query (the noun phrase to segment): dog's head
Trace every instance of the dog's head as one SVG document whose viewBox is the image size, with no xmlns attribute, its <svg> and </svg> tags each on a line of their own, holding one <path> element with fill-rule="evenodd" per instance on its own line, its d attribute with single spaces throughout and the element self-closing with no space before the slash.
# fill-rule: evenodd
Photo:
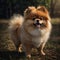
<svg viewBox="0 0 60 60">
<path fill-rule="evenodd" d="M 29 25 L 30 24 L 35 27 L 37 28 L 41 28 L 42 29 L 48 26 L 48 21 L 50 21 L 50 17 L 48 12 L 46 8 L 43 6 L 38 6 L 37 8 L 33 6 L 31 6 L 27 8 L 24 12 L 24 16 L 26 23 L 27 21 Z"/>
</svg>

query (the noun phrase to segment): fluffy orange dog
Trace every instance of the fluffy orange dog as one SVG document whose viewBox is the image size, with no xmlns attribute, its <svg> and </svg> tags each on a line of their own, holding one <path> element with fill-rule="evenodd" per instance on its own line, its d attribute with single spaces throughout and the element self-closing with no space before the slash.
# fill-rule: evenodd
<svg viewBox="0 0 60 60">
<path fill-rule="evenodd" d="M 27 8 L 24 12 L 24 18 L 21 16 L 17 16 L 12 19 L 10 23 L 10 27 L 9 27 L 12 39 L 14 42 L 17 48 L 18 49 L 21 43 L 22 45 L 23 50 L 26 52 L 27 57 L 31 57 L 31 49 L 34 47 L 36 47 L 38 50 L 40 54 L 45 55 L 44 51 L 43 50 L 44 47 L 49 37 L 51 31 L 51 27 L 50 18 L 49 14 L 47 10 L 44 6 L 38 6 L 37 8 L 33 6 L 31 6 Z"/>
</svg>

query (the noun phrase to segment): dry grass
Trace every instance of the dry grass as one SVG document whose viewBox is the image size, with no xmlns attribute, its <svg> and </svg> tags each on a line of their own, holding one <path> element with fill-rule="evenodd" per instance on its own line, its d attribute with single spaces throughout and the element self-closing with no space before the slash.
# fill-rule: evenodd
<svg viewBox="0 0 60 60">
<path fill-rule="evenodd" d="M 53 23 L 51 24 L 60 24 L 60 18 L 52 18 L 51 22 Z"/>
</svg>

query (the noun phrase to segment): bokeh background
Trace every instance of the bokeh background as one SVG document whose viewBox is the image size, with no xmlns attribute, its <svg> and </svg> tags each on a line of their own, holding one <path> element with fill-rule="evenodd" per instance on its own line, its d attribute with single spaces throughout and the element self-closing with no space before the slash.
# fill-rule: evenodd
<svg viewBox="0 0 60 60">
<path fill-rule="evenodd" d="M 36 6 L 36 7 L 40 5 L 41 5 L 45 6 L 48 10 L 50 14 L 51 17 L 52 29 L 50 38 L 47 43 L 44 49 L 46 53 L 46 56 L 43 56 L 39 58 L 39 56 L 35 54 L 33 57 L 33 52 L 36 52 L 36 50 L 33 50 L 32 55 L 32 60 L 60 60 L 60 0 L 0 0 L 0 60 L 26 60 L 26 57 L 24 53 L 20 53 L 14 50 L 16 49 L 13 42 L 10 37 L 8 29 L 9 24 L 8 24 L 11 17 L 12 16 L 14 15 L 12 14 L 19 14 L 23 15 L 24 10 L 29 6 Z"/>
</svg>

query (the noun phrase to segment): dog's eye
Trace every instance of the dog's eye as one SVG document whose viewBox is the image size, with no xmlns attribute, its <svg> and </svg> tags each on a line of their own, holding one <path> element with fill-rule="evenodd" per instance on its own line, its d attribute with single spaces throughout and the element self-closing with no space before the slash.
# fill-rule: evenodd
<svg viewBox="0 0 60 60">
<path fill-rule="evenodd" d="M 35 20 L 35 16 L 34 18 L 31 19 L 34 20 Z"/>
<path fill-rule="evenodd" d="M 45 17 L 40 17 L 40 20 L 43 20 L 44 18 Z"/>
<path fill-rule="evenodd" d="M 40 20 L 48 20 L 48 18 L 44 17 L 40 17 Z"/>
</svg>

